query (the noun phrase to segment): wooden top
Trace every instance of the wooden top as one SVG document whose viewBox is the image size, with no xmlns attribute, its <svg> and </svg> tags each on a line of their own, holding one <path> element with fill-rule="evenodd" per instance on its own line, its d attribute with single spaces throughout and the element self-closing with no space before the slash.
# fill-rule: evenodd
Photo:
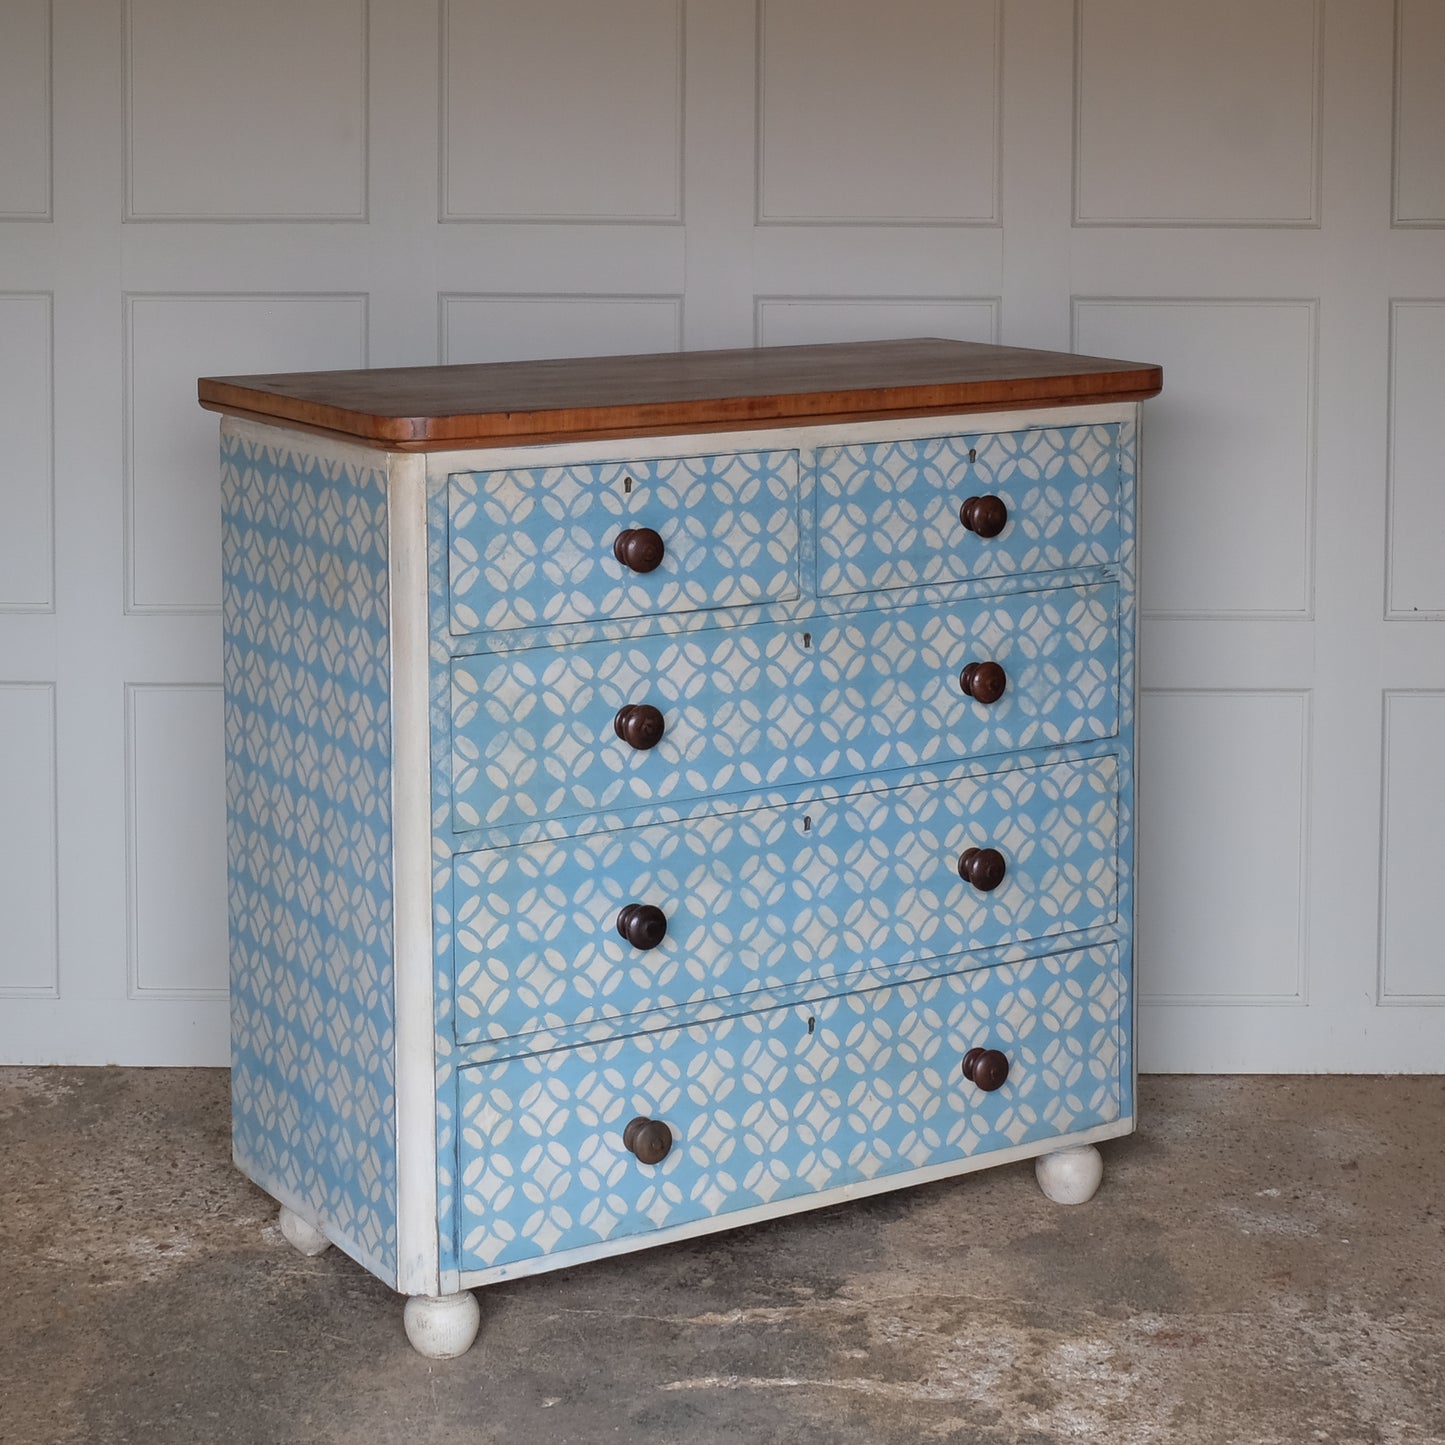
<svg viewBox="0 0 1445 1445">
<path fill-rule="evenodd" d="M 382 449 L 420 451 L 618 436 L 718 431 L 742 428 L 1142 400 L 1161 391 L 1163 371 L 1157 366 L 1059 353 L 928 338 L 909 340 L 484 364 L 205 378 L 198 383 L 200 405 L 210 410 L 341 436 Z"/>
</svg>

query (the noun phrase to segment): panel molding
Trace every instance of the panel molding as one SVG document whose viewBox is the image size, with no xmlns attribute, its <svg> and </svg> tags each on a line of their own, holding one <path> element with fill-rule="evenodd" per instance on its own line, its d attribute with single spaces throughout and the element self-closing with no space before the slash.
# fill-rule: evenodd
<svg viewBox="0 0 1445 1445">
<path fill-rule="evenodd" d="M 1298 874 L 1299 881 L 1298 914 L 1296 922 L 1297 949 L 1294 964 L 1295 992 L 1263 994 L 1228 992 L 1171 993 L 1139 991 L 1138 1006 L 1187 1007 L 1307 1008 L 1309 1004 L 1309 898 L 1312 873 L 1311 782 L 1313 771 L 1313 691 L 1306 688 L 1247 688 L 1165 687 L 1139 689 L 1141 702 L 1148 697 L 1273 698 L 1295 700 L 1300 708 L 1300 792 Z"/>
<path fill-rule="evenodd" d="M 683 333 L 685 298 L 678 293 L 554 292 L 470 292 L 451 291 L 437 293 L 438 364 L 450 364 L 450 306 L 456 302 L 473 302 L 503 304 L 516 302 L 563 306 L 573 303 L 612 305 L 647 304 L 670 305 L 674 314 L 674 349 L 681 349 Z"/>
<path fill-rule="evenodd" d="M 759 293 L 754 296 L 753 313 L 753 344 L 758 347 L 769 343 L 764 338 L 766 312 L 770 306 L 883 306 L 902 307 L 965 306 L 986 307 L 990 313 L 990 342 L 998 344 L 1001 328 L 1002 297 L 998 295 L 963 296 L 959 295 L 876 295 Z"/>
<path fill-rule="evenodd" d="M 360 22 L 360 42 L 358 90 L 360 104 L 359 179 L 360 206 L 354 211 L 332 212 L 295 212 L 289 211 L 234 213 L 216 212 L 152 212 L 138 208 L 134 202 L 134 141 L 136 130 L 133 101 L 135 95 L 133 17 L 134 0 L 123 0 L 124 73 L 123 222 L 129 224 L 176 224 L 195 223 L 211 225 L 302 224 L 354 224 L 370 222 L 371 126 L 370 122 L 370 0 L 355 0 Z"/>
<path fill-rule="evenodd" d="M 766 51 L 765 42 L 765 10 L 769 0 L 755 0 L 754 226 L 811 227 L 928 228 L 995 228 L 1002 227 L 1003 111 L 1004 43 L 1003 0 L 992 0 L 994 48 L 992 127 L 992 177 L 990 214 L 986 216 L 892 217 L 812 217 L 768 214 L 764 201 L 764 149 L 766 130 L 765 84 Z"/>
<path fill-rule="evenodd" d="M 38 210 L 12 210 L 0 209 L 0 221 L 52 223 L 54 219 L 54 52 L 54 0 L 45 0 L 45 62 L 41 73 L 44 90 L 45 138 L 45 206 Z"/>
<path fill-rule="evenodd" d="M 141 851 L 137 757 L 138 735 L 137 703 L 141 696 L 163 693 L 208 693 L 220 696 L 223 691 L 219 683 L 125 683 L 124 688 L 126 950 L 126 998 L 132 1001 L 167 1000 L 225 1000 L 228 996 L 228 987 L 177 988 L 144 984 L 141 973 L 140 905 L 140 855 Z"/>
<path fill-rule="evenodd" d="M 1320 299 L 1315 297 L 1093 296 L 1074 295 L 1070 301 L 1069 349 L 1077 351 L 1080 313 L 1090 307 L 1236 307 L 1268 309 L 1298 306 L 1307 310 L 1310 318 L 1306 371 L 1306 413 L 1304 447 L 1304 465 L 1302 601 L 1298 608 L 1280 609 L 1254 608 L 1140 609 L 1141 621 L 1313 621 L 1315 617 L 1315 580 L 1318 423 L 1319 324 Z"/>
<path fill-rule="evenodd" d="M 37 692 L 44 695 L 48 714 L 46 733 L 48 748 L 46 757 L 35 764 L 48 772 L 48 784 L 50 835 L 49 842 L 49 870 L 50 896 L 46 911 L 50 937 L 50 983 L 43 985 L 0 985 L 0 997 L 22 999 L 59 999 L 61 995 L 61 977 L 59 951 L 60 929 L 59 868 L 59 781 L 56 695 L 58 686 L 52 681 L 0 680 L 0 695 L 9 692 Z M 7 814 L 3 819 L 7 827 L 11 825 Z"/>
<path fill-rule="evenodd" d="M 234 302 L 350 301 L 359 304 L 361 351 L 358 367 L 369 367 L 370 320 L 368 292 L 279 291 L 261 292 L 239 291 L 129 291 L 122 293 L 122 508 L 124 523 L 124 585 L 123 614 L 129 616 L 219 616 L 220 604 L 180 600 L 145 602 L 137 601 L 137 539 L 134 395 L 135 344 L 134 311 L 138 303 L 179 301 Z"/>
<path fill-rule="evenodd" d="M 451 142 L 448 112 L 449 104 L 448 56 L 450 51 L 450 11 L 452 0 L 438 0 L 439 16 L 438 79 L 438 128 L 437 221 L 442 224 L 504 226 L 535 225 L 680 227 L 685 224 L 685 179 L 684 168 L 687 86 L 686 0 L 674 0 L 674 59 L 677 77 L 675 99 L 677 122 L 674 140 L 674 206 L 671 214 L 659 215 L 621 213 L 606 215 L 555 212 L 465 212 L 451 209 L 448 180 Z"/>
<path fill-rule="evenodd" d="M 1198 229 L 1295 230 L 1318 229 L 1322 226 L 1321 202 L 1323 166 L 1322 130 L 1323 112 L 1323 54 L 1324 0 L 1313 0 L 1311 75 L 1311 120 L 1309 180 L 1310 206 L 1308 216 L 1295 218 L 1238 219 L 1222 218 L 1147 218 L 1123 216 L 1085 216 L 1081 214 L 1082 127 L 1084 98 L 1083 51 L 1083 10 L 1087 0 L 1074 0 L 1073 31 L 1073 62 L 1074 96 L 1072 123 L 1072 174 L 1071 225 L 1080 228 L 1101 227 L 1131 229 Z"/>
<path fill-rule="evenodd" d="M 1386 689 L 1382 693 L 1380 785 L 1380 829 L 1376 981 L 1375 1002 L 1378 1007 L 1445 1007 L 1445 993 L 1395 993 L 1390 990 L 1388 977 L 1389 965 L 1387 938 L 1391 809 L 1390 777 L 1392 753 L 1391 711 L 1394 700 L 1401 697 L 1445 699 L 1445 690 L 1422 688 Z"/>
<path fill-rule="evenodd" d="M 1391 166 L 1391 227 L 1398 229 L 1445 229 L 1445 216 L 1433 217 L 1401 217 L 1401 176 L 1403 145 L 1403 98 L 1402 73 L 1404 58 L 1405 0 L 1394 0 L 1394 42 L 1392 75 Z"/>
<path fill-rule="evenodd" d="M 1445 607 L 1413 609 L 1398 607 L 1395 602 L 1396 563 L 1396 512 L 1397 494 L 1396 471 L 1396 443 L 1398 358 L 1397 353 L 1399 312 L 1405 308 L 1420 307 L 1445 311 L 1445 297 L 1391 297 L 1389 304 L 1387 383 L 1385 580 L 1384 617 L 1386 621 L 1426 622 L 1445 620 Z"/>
<path fill-rule="evenodd" d="M 47 355 L 45 361 L 46 407 L 44 431 L 47 454 L 45 479 L 46 571 L 45 595 L 34 601 L 9 602 L 0 597 L 0 615 L 41 615 L 55 613 L 56 534 L 55 460 L 56 442 L 55 430 L 54 291 L 0 291 L 0 302 L 12 299 L 38 299 L 44 302 L 46 314 Z"/>
</svg>

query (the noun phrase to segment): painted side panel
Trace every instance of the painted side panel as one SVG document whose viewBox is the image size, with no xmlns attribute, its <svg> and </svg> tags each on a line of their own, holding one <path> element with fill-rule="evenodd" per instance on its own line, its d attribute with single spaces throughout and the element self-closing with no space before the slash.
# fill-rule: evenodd
<svg viewBox="0 0 1445 1445">
<path fill-rule="evenodd" d="M 385 471 L 345 457 L 295 449 L 278 433 L 261 440 L 229 427 L 223 434 L 224 657 L 231 978 L 233 1145 L 237 1165 L 255 1182 L 314 1223 L 388 1283 L 395 1280 L 397 1239 L 390 787 L 391 764 Z"/>
</svg>

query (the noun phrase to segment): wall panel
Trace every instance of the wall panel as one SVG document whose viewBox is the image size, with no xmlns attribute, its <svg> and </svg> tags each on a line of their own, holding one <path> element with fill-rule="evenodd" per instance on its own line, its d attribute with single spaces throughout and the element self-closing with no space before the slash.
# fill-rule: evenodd
<svg viewBox="0 0 1445 1445">
<path fill-rule="evenodd" d="M 998 298 L 887 298 L 762 296 L 755 301 L 755 338 L 758 345 L 788 345 L 929 336 L 990 343 L 998 342 L 1000 305 Z"/>
<path fill-rule="evenodd" d="M 51 0 L 6 0 L 3 18 L 3 41 L 0 45 L 0 203 L 0 221 L 12 219 L 48 220 L 51 212 Z"/>
<path fill-rule="evenodd" d="M 673 351 L 681 346 L 682 306 L 681 297 L 651 296 L 527 296 L 454 294 L 440 296 L 440 362 L 453 363 L 535 359 L 573 355 L 612 355 Z"/>
<path fill-rule="evenodd" d="M 227 985 L 227 905 L 221 688 L 213 686 L 143 684 L 126 688 L 127 760 L 127 855 L 129 946 L 128 993 L 133 997 L 225 997 Z"/>
<path fill-rule="evenodd" d="M 1445 817 L 1445 770 L 1441 766 L 1441 741 L 1445 736 L 1445 692 L 1386 692 L 1384 696 L 1383 804 L 1379 995 L 1381 1003 L 1400 1005 L 1419 1003 L 1445 1005 L 1445 953 L 1440 922 L 1441 819 Z"/>
<path fill-rule="evenodd" d="M 681 151 L 683 52 L 682 0 L 611 0 L 604 6 L 588 0 L 444 0 L 441 216 L 447 220 L 678 222 L 682 204 Z"/>
<path fill-rule="evenodd" d="M 1442 395 L 1441 377 L 1445 375 L 1445 300 L 1400 301 L 1391 304 L 1389 495 L 1387 546 L 1388 615 L 1393 618 L 1445 618 L 1445 570 L 1442 566 L 1441 542 L 1445 535 L 1445 467 L 1441 449 Z"/>
<path fill-rule="evenodd" d="M 1139 957 L 1141 998 L 1146 1002 L 1260 1004 L 1303 1003 L 1305 986 L 1310 697 L 1305 693 L 1163 690 L 1144 693 L 1140 712 Z"/>
<path fill-rule="evenodd" d="M 126 297 L 126 378 L 128 538 L 127 605 L 131 612 L 204 610 L 219 607 L 219 475 L 215 452 L 218 418 L 196 406 L 197 376 L 365 366 L 367 353 L 366 298 L 360 295 L 148 295 Z"/>
<path fill-rule="evenodd" d="M 1312 609 L 1316 308 L 1311 300 L 1089 299 L 1075 301 L 1074 344 L 1078 350 L 1102 356 L 1143 357 L 1164 364 L 1167 389 L 1149 408 L 1142 463 L 1147 479 L 1144 499 L 1141 604 L 1147 615 L 1206 617 L 1305 617 Z"/>
<path fill-rule="evenodd" d="M 53 606 L 53 425 L 52 298 L 46 294 L 0 294 L 0 455 L 3 459 L 3 482 L 0 486 L 0 612 L 50 611 Z"/>
<path fill-rule="evenodd" d="M 0 683 L 0 830 L 0 952 L 0 996 L 56 996 L 59 991 L 57 844 L 57 762 L 55 744 L 55 689 L 50 683 Z"/>
<path fill-rule="evenodd" d="M 1445 149 L 1445 37 L 1445 7 L 1436 0 L 1396 0 L 1396 42 L 1393 221 L 1399 226 L 1445 226 L 1445 167 L 1440 164 Z"/>
<path fill-rule="evenodd" d="M 267 219 L 360 220 L 366 216 L 367 0 L 249 0 L 242 6 L 227 0 L 127 0 L 127 218 L 135 220 L 256 220 Z"/>
<path fill-rule="evenodd" d="M 758 218 L 765 222 L 995 223 L 998 219 L 999 69 L 1001 54 L 1001 6 L 997 0 L 961 0 L 943 7 L 928 0 L 896 0 L 884 7 L 865 0 L 759 0 Z"/>
<path fill-rule="evenodd" d="M 1318 223 L 1318 127 L 1321 0 L 1210 0 L 1210 4 L 1162 4 L 1155 0 L 1077 0 L 1076 62 L 1075 224 L 1300 226 Z"/>
</svg>

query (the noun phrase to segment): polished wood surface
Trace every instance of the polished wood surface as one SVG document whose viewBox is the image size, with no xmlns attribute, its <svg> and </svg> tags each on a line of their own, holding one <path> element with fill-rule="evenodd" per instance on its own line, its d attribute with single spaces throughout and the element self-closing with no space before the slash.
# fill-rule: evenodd
<svg viewBox="0 0 1445 1445">
<path fill-rule="evenodd" d="M 665 1122 L 639 1116 L 632 1119 L 625 1127 L 623 1135 L 624 1146 L 644 1165 L 656 1165 L 666 1158 L 673 1144 L 673 1134 Z"/>
<path fill-rule="evenodd" d="M 996 495 L 988 494 L 980 497 L 974 496 L 966 498 L 960 509 L 960 521 L 966 529 L 985 539 L 999 535 L 1007 523 L 1008 515 L 1006 504 Z"/>
<path fill-rule="evenodd" d="M 1142 400 L 1161 391 L 1163 371 L 1156 365 L 923 337 L 909 340 L 469 365 L 203 378 L 198 383 L 199 401 L 206 409 L 349 438 L 392 450 L 427 450 L 632 435 L 651 435 L 1045 406 Z"/>
</svg>

